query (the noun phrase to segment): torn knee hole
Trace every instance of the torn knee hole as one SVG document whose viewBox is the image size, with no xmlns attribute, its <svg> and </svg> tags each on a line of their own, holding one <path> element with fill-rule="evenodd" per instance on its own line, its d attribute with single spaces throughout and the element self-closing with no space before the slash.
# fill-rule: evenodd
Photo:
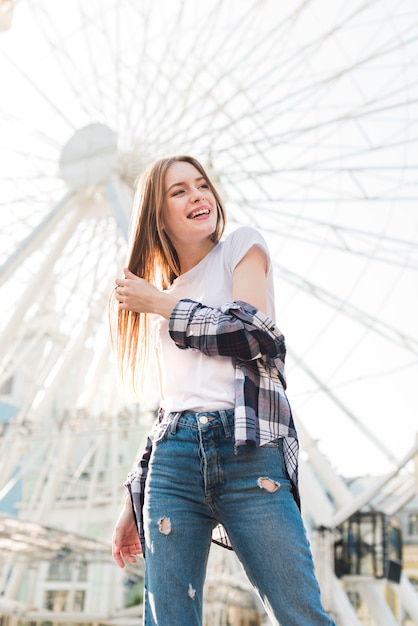
<svg viewBox="0 0 418 626">
<path fill-rule="evenodd" d="M 159 529 L 162 534 L 167 535 L 171 533 L 171 522 L 169 518 L 161 518 L 159 521 Z"/>
<path fill-rule="evenodd" d="M 196 591 L 189 582 L 188 595 L 191 599 L 195 599 Z"/>
<path fill-rule="evenodd" d="M 281 484 L 267 477 L 260 477 L 257 482 L 259 487 L 268 491 L 272 493 L 278 490 Z"/>
</svg>

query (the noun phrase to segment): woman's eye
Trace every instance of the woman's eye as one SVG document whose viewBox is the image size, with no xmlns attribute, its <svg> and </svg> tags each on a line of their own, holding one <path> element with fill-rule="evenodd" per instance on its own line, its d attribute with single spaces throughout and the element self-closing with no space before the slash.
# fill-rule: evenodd
<svg viewBox="0 0 418 626">
<path fill-rule="evenodd" d="M 176 196 L 177 196 L 183 193 L 183 190 L 181 189 L 173 193 L 173 197 Z"/>
<path fill-rule="evenodd" d="M 205 183 L 201 185 L 201 188 L 208 189 L 209 189 L 209 185 L 206 183 Z"/>
</svg>

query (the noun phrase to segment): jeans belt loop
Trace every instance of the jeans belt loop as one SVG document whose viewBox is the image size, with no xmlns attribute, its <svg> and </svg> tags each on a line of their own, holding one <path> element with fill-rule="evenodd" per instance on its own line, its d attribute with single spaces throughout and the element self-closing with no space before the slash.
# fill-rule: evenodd
<svg viewBox="0 0 418 626">
<path fill-rule="evenodd" d="M 176 434 L 177 430 L 178 422 L 182 412 L 176 412 L 171 423 L 170 430 L 171 434 Z"/>
<path fill-rule="evenodd" d="M 222 423 L 224 429 L 225 435 L 228 438 L 232 436 L 232 433 L 229 424 L 227 415 L 225 410 L 220 410 L 219 413 Z"/>
</svg>

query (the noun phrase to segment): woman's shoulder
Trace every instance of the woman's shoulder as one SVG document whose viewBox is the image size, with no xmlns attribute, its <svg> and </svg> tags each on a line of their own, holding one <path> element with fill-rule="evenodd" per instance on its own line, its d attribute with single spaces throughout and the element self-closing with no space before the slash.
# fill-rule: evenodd
<svg viewBox="0 0 418 626">
<path fill-rule="evenodd" d="M 225 241 L 231 238 L 254 237 L 258 237 L 256 236 L 262 237 L 261 233 L 255 227 L 247 225 L 241 225 L 236 228 L 227 234 Z"/>
<path fill-rule="evenodd" d="M 263 236 L 256 228 L 249 226 L 241 226 L 229 233 L 223 242 L 223 255 L 228 265 L 233 269 L 249 250 L 254 245 L 260 246 L 265 252 L 269 259 L 269 253 L 267 244 Z"/>
<path fill-rule="evenodd" d="M 255 228 L 251 226 L 241 226 L 228 234 L 223 243 L 225 250 L 242 247 L 243 249 L 247 249 L 253 245 L 261 245 L 267 252 L 268 248 L 264 236 Z"/>
</svg>

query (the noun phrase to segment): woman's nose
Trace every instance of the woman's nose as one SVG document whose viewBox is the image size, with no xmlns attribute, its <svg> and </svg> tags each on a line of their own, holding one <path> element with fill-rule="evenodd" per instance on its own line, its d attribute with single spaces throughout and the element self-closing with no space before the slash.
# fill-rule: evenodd
<svg viewBox="0 0 418 626">
<path fill-rule="evenodd" d="M 192 190 L 192 201 L 195 202 L 201 200 L 203 196 L 202 191 L 198 188 L 196 188 Z"/>
</svg>

